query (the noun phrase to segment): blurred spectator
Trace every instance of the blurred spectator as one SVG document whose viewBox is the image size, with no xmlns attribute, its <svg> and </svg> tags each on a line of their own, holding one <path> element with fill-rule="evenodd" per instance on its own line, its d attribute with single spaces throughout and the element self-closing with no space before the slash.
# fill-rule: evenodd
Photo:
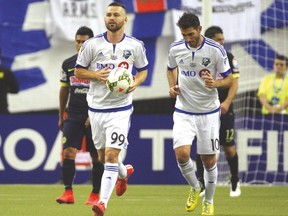
<svg viewBox="0 0 288 216">
<path fill-rule="evenodd" d="M 0 114 L 8 114 L 9 112 L 8 107 L 7 94 L 10 93 L 18 93 L 19 91 L 19 86 L 18 82 L 13 73 L 10 69 L 5 67 L 2 65 L 1 56 L 1 48 L 0 51 Z"/>
<path fill-rule="evenodd" d="M 261 81 L 258 91 L 258 95 L 262 108 L 261 110 L 262 114 L 272 114 L 277 113 L 288 114 L 288 79 L 286 73 L 287 68 L 288 64 L 288 58 L 282 55 L 277 55 L 274 60 L 274 65 L 273 67 L 274 73 L 264 76 Z"/>
</svg>

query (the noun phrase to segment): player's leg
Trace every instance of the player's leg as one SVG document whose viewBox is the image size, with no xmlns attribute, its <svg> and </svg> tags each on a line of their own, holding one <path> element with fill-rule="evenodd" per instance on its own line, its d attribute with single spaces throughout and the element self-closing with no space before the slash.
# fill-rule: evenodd
<svg viewBox="0 0 288 216">
<path fill-rule="evenodd" d="M 124 165 L 119 155 L 118 160 L 119 160 L 118 163 L 119 171 L 117 180 L 116 185 L 116 194 L 117 196 L 121 196 L 126 192 L 128 185 L 128 178 L 132 175 L 134 171 L 134 167 L 130 164 Z"/>
<path fill-rule="evenodd" d="M 214 215 L 214 197 L 217 181 L 218 172 L 217 167 L 217 159 L 216 155 L 219 151 L 220 146 L 219 145 L 219 131 L 220 121 L 219 114 L 220 113 L 216 112 L 211 114 L 199 116 L 195 117 L 197 118 L 196 125 L 197 123 L 197 153 L 201 155 L 202 162 L 204 166 L 205 191 L 205 196 L 203 200 L 202 209 L 202 215 Z"/>
<path fill-rule="evenodd" d="M 101 211 L 102 203 L 103 203 L 105 207 L 104 212 L 107 207 L 109 200 L 116 183 L 118 176 L 119 170 L 118 159 L 120 152 L 123 148 L 126 149 L 128 144 L 127 136 L 130 125 L 130 118 L 133 110 L 128 110 L 126 111 L 107 113 L 98 113 L 96 119 L 102 121 L 101 125 L 105 124 L 105 128 L 106 129 L 102 128 L 102 134 L 105 134 L 105 162 L 101 185 L 100 198 L 99 203 L 92 207 L 93 211 L 98 214 L 98 211 Z M 96 141 L 95 145 L 98 150 Z M 99 140 L 100 144 L 103 140 Z"/>
<path fill-rule="evenodd" d="M 190 157 L 191 148 L 191 144 L 195 136 L 195 131 L 193 127 L 193 117 L 178 112 L 174 112 L 173 117 L 174 121 L 173 132 L 173 146 L 175 153 L 176 160 L 181 173 L 185 179 L 191 187 L 188 196 L 185 207 L 186 211 L 194 211 L 197 206 L 198 201 L 201 188 L 200 184 L 197 179 L 195 171 L 196 171 L 195 167 Z"/>
<path fill-rule="evenodd" d="M 234 126 L 234 115 L 230 114 L 228 115 L 222 115 L 221 117 L 220 138 L 220 144 L 222 148 L 225 153 L 226 159 L 228 163 L 230 169 L 231 177 L 231 184 L 230 195 L 231 197 L 235 197 L 240 196 L 241 192 L 238 174 L 239 174 L 238 155 L 236 149 L 234 137 L 235 133 Z"/>
<path fill-rule="evenodd" d="M 104 169 L 104 164 L 99 161 L 98 154 L 93 141 L 91 131 L 91 127 L 88 127 L 86 130 L 86 150 L 91 153 L 90 154 L 92 162 L 92 185 L 93 187 L 91 192 L 86 203 L 87 204 L 93 204 L 91 205 L 98 203 L 100 197 L 99 193 L 100 193 L 101 182 L 102 176 Z"/>
<path fill-rule="evenodd" d="M 81 149 L 82 139 L 84 133 L 83 129 L 83 125 L 77 121 L 75 121 L 73 114 L 70 114 L 64 124 L 63 132 L 63 136 L 62 140 L 63 144 L 63 160 L 61 169 L 62 173 L 63 185 L 64 183 L 65 190 L 62 196 L 56 198 L 57 203 L 66 203 L 70 204 L 74 203 L 75 200 L 73 194 L 73 188 L 72 186 L 75 175 L 75 158 L 78 150 Z"/>
<path fill-rule="evenodd" d="M 202 157 L 198 154 L 196 154 L 196 160 L 197 172 L 197 176 L 198 180 L 202 185 L 202 190 L 200 194 L 200 197 L 204 196 L 205 192 L 205 186 L 204 173 L 204 169 L 203 164 L 201 158 Z"/>
</svg>

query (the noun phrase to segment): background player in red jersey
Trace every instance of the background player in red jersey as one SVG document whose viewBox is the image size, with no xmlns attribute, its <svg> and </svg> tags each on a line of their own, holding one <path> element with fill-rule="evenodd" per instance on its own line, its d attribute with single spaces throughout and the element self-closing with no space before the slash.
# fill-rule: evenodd
<svg viewBox="0 0 288 216">
<path fill-rule="evenodd" d="M 231 67 L 233 77 L 234 77 L 232 84 L 230 88 L 218 88 L 218 93 L 221 104 L 221 113 L 220 140 L 220 144 L 225 153 L 226 159 L 230 168 L 231 178 L 231 185 L 230 196 L 235 197 L 240 196 L 241 192 L 240 187 L 238 173 L 238 157 L 235 145 L 234 136 L 235 132 L 234 123 L 234 117 L 233 106 L 232 101 L 236 94 L 238 89 L 238 85 L 239 71 L 236 59 L 234 57 L 230 52 L 227 52 L 230 67 Z M 210 26 L 205 32 L 205 36 L 214 40 L 224 46 L 224 37 L 223 30 L 218 26 Z M 197 174 L 200 182 L 204 185 L 203 168 L 202 162 L 198 154 L 196 159 L 197 165 Z"/>
<path fill-rule="evenodd" d="M 62 171 L 63 181 L 65 188 L 64 194 L 55 200 L 59 203 L 75 203 L 72 186 L 75 175 L 75 159 L 77 151 L 81 149 L 83 136 L 86 136 L 86 150 L 89 151 L 92 159 L 92 179 L 93 189 L 86 203 L 87 204 L 94 204 L 98 202 L 101 183 L 101 179 L 104 169 L 103 164 L 98 161 L 98 155 L 92 139 L 90 123 L 88 116 L 88 107 L 86 99 L 86 95 L 88 91 L 90 81 L 77 78 L 74 74 L 74 69 L 78 55 L 76 54 L 65 60 L 62 65 L 62 69 L 60 81 L 61 85 L 60 89 L 59 98 L 60 105 L 59 108 L 59 127 L 63 132 L 63 158 Z M 85 41 L 94 36 L 93 32 L 90 28 L 83 26 L 78 29 L 75 36 L 76 47 L 77 53 Z M 68 101 L 68 108 L 67 110 L 68 116 L 65 120 L 65 114 L 67 103 Z"/>
</svg>

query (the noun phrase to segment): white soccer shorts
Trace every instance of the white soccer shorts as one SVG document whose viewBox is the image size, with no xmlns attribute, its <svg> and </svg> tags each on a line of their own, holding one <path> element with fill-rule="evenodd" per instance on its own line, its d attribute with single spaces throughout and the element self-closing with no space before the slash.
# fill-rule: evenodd
<svg viewBox="0 0 288 216">
<path fill-rule="evenodd" d="M 108 147 L 119 149 L 127 149 L 128 143 L 128 138 L 127 140 L 128 133 L 130 128 L 131 116 L 133 109 L 128 110 L 115 112 L 104 113 L 88 111 L 89 116 L 91 125 L 92 135 L 94 143 L 96 149 L 102 149 Z"/>
<path fill-rule="evenodd" d="M 197 137 L 197 153 L 201 155 L 215 154 L 219 152 L 220 145 L 219 144 L 219 138 L 220 116 L 220 112 L 204 115 L 193 115 L 176 112 L 174 112 L 173 117 L 174 122 L 173 131 L 173 147 L 174 149 L 180 146 L 187 145 L 192 145 L 194 139 Z"/>
</svg>

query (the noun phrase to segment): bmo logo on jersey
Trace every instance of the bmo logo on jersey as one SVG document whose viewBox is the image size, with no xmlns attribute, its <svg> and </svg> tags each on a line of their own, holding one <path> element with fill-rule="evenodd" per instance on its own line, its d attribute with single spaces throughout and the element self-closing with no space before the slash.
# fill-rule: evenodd
<svg viewBox="0 0 288 216">
<path fill-rule="evenodd" d="M 191 77 L 195 77 L 197 73 L 194 71 L 187 71 L 183 70 L 179 73 L 182 75 Z"/>
<path fill-rule="evenodd" d="M 113 69 L 115 68 L 115 65 L 111 63 L 107 64 L 105 64 L 97 63 L 96 68 L 99 69 L 99 70 L 107 67 L 112 70 Z"/>
<path fill-rule="evenodd" d="M 97 63 L 96 68 L 98 69 L 102 69 L 107 67 L 112 70 L 113 69 L 117 66 L 116 65 L 112 63 L 105 64 Z M 125 61 L 118 63 L 117 67 L 121 67 L 127 69 L 129 69 L 129 63 Z"/>
</svg>

